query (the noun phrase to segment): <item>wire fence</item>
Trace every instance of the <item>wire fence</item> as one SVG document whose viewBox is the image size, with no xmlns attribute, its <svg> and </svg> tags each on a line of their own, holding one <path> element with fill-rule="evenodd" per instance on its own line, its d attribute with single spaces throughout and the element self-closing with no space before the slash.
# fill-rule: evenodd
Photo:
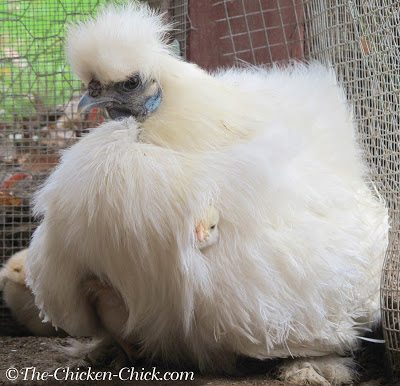
<svg viewBox="0 0 400 386">
<path fill-rule="evenodd" d="M 326 7 L 326 1 L 308 1 L 305 6 L 306 16 L 307 57 L 333 65 L 339 78 L 345 86 L 349 99 L 352 103 L 358 127 L 359 140 L 364 150 L 364 155 L 370 169 L 370 176 L 381 194 L 385 199 L 389 209 L 391 228 L 389 238 L 389 246 L 382 273 L 381 296 L 384 335 L 392 366 L 396 376 L 400 376 L 400 282 L 399 278 L 400 266 L 399 241 L 400 237 L 399 215 L 400 181 L 400 61 L 399 53 L 400 35 L 400 2 L 391 0 L 345 1 L 334 1 L 331 7 Z"/>
<path fill-rule="evenodd" d="M 243 62 L 257 64 L 315 59 L 333 67 L 353 104 L 359 139 L 371 172 L 370 176 L 389 205 L 391 223 L 390 244 L 383 272 L 382 287 L 383 324 L 388 347 L 392 354 L 393 364 L 400 363 L 400 275 L 399 239 L 400 151 L 399 109 L 400 87 L 400 0 L 222 0 L 206 3 L 202 7 L 188 0 L 149 0 L 150 4 L 168 13 L 176 28 L 171 40 L 183 57 L 193 57 L 193 50 L 205 45 L 201 51 L 218 53 L 218 60 L 213 65 L 229 65 Z M 98 0 L 36 0 L 7 0 L 0 5 L 0 219 L 0 262 L 28 244 L 34 225 L 30 212 L 30 194 L 58 161 L 58 151 L 77 139 L 84 131 L 102 119 L 95 110 L 83 120 L 76 113 L 77 100 L 82 91 L 80 82 L 71 75 L 64 59 L 62 49 L 65 23 L 94 13 L 96 8 L 105 1 Z M 208 16 L 210 29 L 214 31 L 217 38 L 211 41 L 197 39 L 201 32 L 194 24 L 203 18 Z M 0 310 L 0 333 L 4 332 L 5 318 L 6 312 L 4 308 Z"/>
<path fill-rule="evenodd" d="M 83 2 L 39 0 L 34 2 L 28 0 L 6 1 L 0 4 L 0 184 L 0 262 L 4 262 L 7 257 L 28 245 L 35 223 L 31 214 L 31 197 L 33 192 L 59 160 L 59 150 L 72 142 L 88 125 L 77 117 L 76 110 L 78 97 L 82 90 L 80 82 L 71 75 L 64 58 L 63 40 L 65 24 L 92 13 L 99 4 L 98 0 L 87 0 Z M 4 334 L 21 333 L 11 321 L 3 305 L 0 309 L 0 331 Z"/>
<path fill-rule="evenodd" d="M 232 63 L 236 61 L 257 64 L 267 64 L 304 58 L 304 20 L 303 1 L 288 1 L 238 0 L 232 1 L 226 0 L 215 2 L 214 6 L 223 8 L 223 16 L 215 21 L 221 25 L 222 33 L 221 38 L 222 42 L 223 56 L 227 57 Z"/>
</svg>

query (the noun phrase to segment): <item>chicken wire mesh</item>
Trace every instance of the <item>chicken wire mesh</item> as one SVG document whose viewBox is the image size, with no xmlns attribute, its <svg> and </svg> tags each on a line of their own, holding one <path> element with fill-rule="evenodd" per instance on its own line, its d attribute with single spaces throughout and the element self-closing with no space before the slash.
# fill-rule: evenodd
<svg viewBox="0 0 400 386">
<path fill-rule="evenodd" d="M 27 245 L 35 225 L 30 210 L 31 194 L 58 161 L 58 150 L 68 145 L 84 128 L 85 123 L 79 120 L 75 113 L 77 97 L 81 90 L 80 82 L 73 78 L 65 64 L 62 39 L 65 23 L 94 11 L 99 1 L 72 2 L 40 0 L 36 2 L 23 1 L 5 1 L 0 4 L 0 151 L 0 228 L 0 261 L 4 262 L 6 258 Z M 0 309 L 0 330 L 4 333 L 17 333 L 21 330 L 11 323 L 3 305 Z"/>
<path fill-rule="evenodd" d="M 267 64 L 304 58 L 304 2 L 297 0 L 281 1 L 275 0 L 271 1 L 257 0 L 246 1 L 242 0 L 226 0 L 215 2 L 214 6 L 219 7 L 222 16 L 215 21 L 220 24 L 223 56 L 229 62 L 242 62 L 256 64 Z"/>
<path fill-rule="evenodd" d="M 167 11 L 176 28 L 172 38 L 182 56 L 201 63 L 209 68 L 243 62 L 259 64 L 315 59 L 334 67 L 352 102 L 359 131 L 359 138 L 371 171 L 371 177 L 388 204 L 391 220 L 390 243 L 382 275 L 382 301 L 384 334 L 396 372 L 400 357 L 399 250 L 400 216 L 398 203 L 400 178 L 399 169 L 400 144 L 399 115 L 400 61 L 399 57 L 400 31 L 400 0 L 224 0 L 209 2 L 198 2 L 186 0 L 149 0 L 150 5 Z M 65 23 L 94 13 L 96 8 L 105 1 L 87 0 L 51 1 L 7 0 L 0 5 L 0 201 L 0 262 L 28 244 L 34 225 L 30 210 L 30 198 L 32 192 L 58 161 L 58 150 L 73 142 L 89 127 L 102 119 L 96 110 L 83 118 L 76 114 L 77 99 L 81 91 L 81 85 L 70 73 L 62 54 L 62 47 Z M 15 333 L 15 326 L 6 330 L 10 320 L 4 307 L 0 309 L 0 333 Z"/>
<path fill-rule="evenodd" d="M 370 168 L 370 175 L 380 193 L 385 199 L 389 209 L 390 223 L 389 245 L 382 272 L 381 289 L 381 304 L 384 335 L 391 363 L 397 379 L 400 374 L 400 258 L 399 249 L 400 229 L 399 225 L 400 169 L 400 123 L 399 119 L 400 97 L 400 59 L 399 55 L 400 33 L 400 2 L 391 0 L 371 0 L 369 1 L 335 1 L 328 8 L 325 1 L 311 1 L 306 4 L 306 17 L 310 22 L 306 23 L 307 49 L 307 57 L 328 63 L 332 63 L 339 77 L 346 88 L 349 99 L 353 102 L 354 114 L 358 124 L 359 139 L 364 149 L 364 154 Z"/>
</svg>

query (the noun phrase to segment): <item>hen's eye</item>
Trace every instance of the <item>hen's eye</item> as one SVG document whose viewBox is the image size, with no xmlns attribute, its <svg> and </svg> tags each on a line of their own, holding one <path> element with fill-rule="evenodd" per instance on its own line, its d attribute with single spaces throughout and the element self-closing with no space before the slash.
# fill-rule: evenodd
<svg viewBox="0 0 400 386">
<path fill-rule="evenodd" d="M 122 83 L 122 89 L 125 91 L 130 91 L 136 89 L 140 84 L 140 79 L 139 75 L 134 75 L 126 81 Z"/>
<path fill-rule="evenodd" d="M 213 225 L 209 228 L 213 230 L 214 228 L 215 230 L 216 225 Z"/>
</svg>

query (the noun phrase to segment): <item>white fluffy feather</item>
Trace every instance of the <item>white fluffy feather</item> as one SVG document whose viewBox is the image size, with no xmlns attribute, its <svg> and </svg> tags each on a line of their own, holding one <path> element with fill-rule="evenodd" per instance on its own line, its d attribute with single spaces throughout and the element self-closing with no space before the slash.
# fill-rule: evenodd
<svg viewBox="0 0 400 386">
<path fill-rule="evenodd" d="M 195 155 L 176 152 L 136 141 L 137 131 L 132 120 L 105 124 L 65 152 L 60 165 L 37 196 L 36 211 L 45 218 L 34 236 L 31 247 L 30 282 L 39 306 L 51 321 L 73 335 L 97 335 L 99 326 L 80 291 L 80 281 L 93 274 L 106 280 L 120 293 L 129 311 L 125 334 L 136 333 L 147 355 L 164 355 L 169 359 L 190 358 L 206 369 L 225 359 L 226 367 L 234 353 L 264 358 L 342 353 L 357 346 L 356 319 L 372 322 L 378 309 L 379 271 L 386 246 L 387 214 L 383 204 L 374 198 L 362 180 L 359 170 L 354 174 L 351 167 L 343 169 L 342 160 L 347 155 L 336 151 L 333 135 L 312 136 L 303 131 L 303 141 L 286 127 L 272 126 L 253 142 L 236 146 L 224 152 L 212 152 Z M 220 213 L 220 241 L 201 254 L 194 246 L 193 224 L 207 209 L 211 200 Z M 330 149 L 329 159 L 322 158 L 314 144 L 322 142 Z"/>
<path fill-rule="evenodd" d="M 124 6 L 109 5 L 101 10 L 95 19 L 81 23 L 70 28 L 66 48 L 66 52 L 71 62 L 73 69 L 86 84 L 94 76 L 103 83 L 125 79 L 133 71 L 137 71 L 147 78 L 158 73 L 170 51 L 166 42 L 166 32 L 171 28 L 162 18 L 162 16 L 154 12 L 146 4 L 132 3 Z M 132 69 L 132 62 L 136 64 Z M 115 44 L 116 40 L 120 44 Z"/>
</svg>

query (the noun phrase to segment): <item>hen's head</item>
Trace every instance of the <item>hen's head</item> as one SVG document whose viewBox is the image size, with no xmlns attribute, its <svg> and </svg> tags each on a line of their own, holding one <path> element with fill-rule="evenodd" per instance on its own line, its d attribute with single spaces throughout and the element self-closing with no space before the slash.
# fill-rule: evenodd
<svg viewBox="0 0 400 386">
<path fill-rule="evenodd" d="M 94 106 L 103 106 L 108 112 L 111 118 L 115 119 L 133 116 L 141 122 L 158 107 L 162 98 L 162 88 L 160 84 L 160 72 L 164 61 L 173 55 L 166 41 L 170 25 L 164 21 L 162 16 L 152 10 L 146 5 L 134 2 L 121 6 L 111 5 L 102 9 L 95 18 L 70 27 L 67 36 L 66 52 L 73 70 L 87 86 L 88 90 L 79 104 L 80 109 L 87 109 Z"/>
</svg>

